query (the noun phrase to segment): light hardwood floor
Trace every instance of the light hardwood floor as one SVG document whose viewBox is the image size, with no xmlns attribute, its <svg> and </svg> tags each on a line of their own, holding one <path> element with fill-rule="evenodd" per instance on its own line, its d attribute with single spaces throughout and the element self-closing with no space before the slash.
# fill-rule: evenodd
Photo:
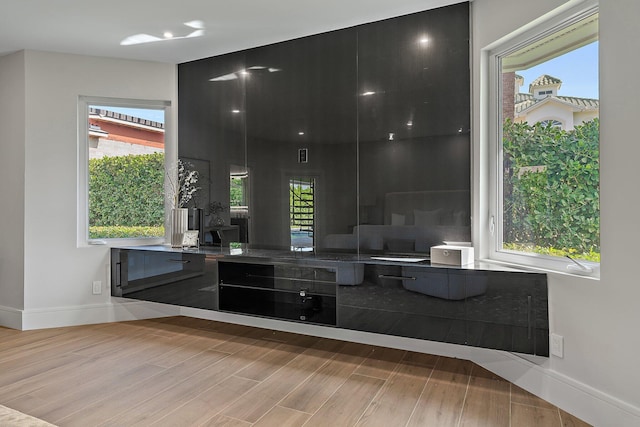
<svg viewBox="0 0 640 427">
<path fill-rule="evenodd" d="M 0 327 L 0 404 L 60 426 L 278 426 L 386 426 L 472 426 L 511 427 L 588 426 L 584 422 L 468 361 L 184 317 L 18 332 Z"/>
</svg>

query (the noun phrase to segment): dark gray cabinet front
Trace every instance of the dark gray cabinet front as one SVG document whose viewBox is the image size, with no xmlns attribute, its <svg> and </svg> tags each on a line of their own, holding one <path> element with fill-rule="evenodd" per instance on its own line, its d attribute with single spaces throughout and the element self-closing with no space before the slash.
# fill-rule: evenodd
<svg viewBox="0 0 640 427">
<path fill-rule="evenodd" d="M 171 252 L 131 249 L 115 249 L 111 249 L 112 264 L 112 295 L 147 301 L 190 307 L 217 310 L 217 275 L 216 260 L 200 253 Z"/>
<path fill-rule="evenodd" d="M 219 261 L 219 310 L 224 311 L 287 320 L 334 326 L 336 322 L 336 294 L 335 273 L 323 268 L 303 267 L 292 265 L 225 262 Z"/>
<path fill-rule="evenodd" d="M 255 257 L 215 257 L 211 254 L 176 251 L 113 248 L 112 253 L 112 295 L 154 302 L 290 321 L 337 327 L 346 329 L 544 356 L 549 356 L 549 335 L 547 277 L 543 273 L 430 266 L 426 264 L 412 264 L 312 259 L 287 260 Z M 337 284 L 338 271 L 350 267 L 364 267 L 364 279 L 353 284 Z"/>
<path fill-rule="evenodd" d="M 365 281 L 359 286 L 340 286 L 338 292 L 338 326 L 342 328 L 510 351 L 544 356 L 548 356 L 548 316 L 547 283 L 545 274 L 457 269 L 453 268 L 411 267 L 368 264 L 365 268 Z"/>
</svg>

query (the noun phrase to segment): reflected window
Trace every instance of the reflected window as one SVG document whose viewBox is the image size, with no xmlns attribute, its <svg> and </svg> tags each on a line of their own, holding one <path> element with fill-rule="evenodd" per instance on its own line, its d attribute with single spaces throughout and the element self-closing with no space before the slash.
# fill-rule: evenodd
<svg viewBox="0 0 640 427">
<path fill-rule="evenodd" d="M 290 227 L 290 239 L 292 251 L 313 251 L 315 239 L 314 235 L 315 223 L 315 178 L 293 178 L 289 180 L 289 205 Z"/>
<path fill-rule="evenodd" d="M 249 243 L 249 173 L 247 168 L 231 165 L 229 202 L 230 210 L 230 219 L 231 225 L 238 227 L 238 243 Z"/>
</svg>

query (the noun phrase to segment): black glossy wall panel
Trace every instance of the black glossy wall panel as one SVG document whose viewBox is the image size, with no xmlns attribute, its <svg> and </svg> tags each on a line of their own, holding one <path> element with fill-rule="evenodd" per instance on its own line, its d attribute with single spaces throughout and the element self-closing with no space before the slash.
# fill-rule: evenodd
<svg viewBox="0 0 640 427">
<path fill-rule="evenodd" d="M 430 243 L 440 243 L 441 239 L 470 240 L 470 137 L 469 3 L 460 4 L 183 64 L 179 64 L 179 156 L 209 161 L 211 168 L 211 184 L 205 200 L 229 201 L 229 173 L 245 172 L 249 175 L 248 214 L 248 247 L 266 249 L 287 249 L 293 246 L 289 220 L 289 181 L 297 178 L 314 179 L 316 192 L 313 243 L 315 251 L 423 253 Z M 435 225 L 440 227 L 436 233 L 424 228 L 432 226 L 415 218 L 439 211 Z M 298 162 L 298 149 L 308 149 L 307 162 Z M 386 226 L 382 229 L 358 228 L 362 225 Z M 435 242 L 425 241 L 424 234 L 433 235 Z M 457 200 L 451 205 L 449 194 L 456 194 Z M 404 194 L 400 201 L 389 194 Z M 391 226 L 408 226 L 416 229 L 398 229 Z"/>
</svg>

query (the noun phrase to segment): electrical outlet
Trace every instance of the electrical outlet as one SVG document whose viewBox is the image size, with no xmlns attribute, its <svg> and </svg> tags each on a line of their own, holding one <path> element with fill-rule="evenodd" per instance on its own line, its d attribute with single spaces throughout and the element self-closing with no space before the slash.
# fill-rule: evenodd
<svg viewBox="0 0 640 427">
<path fill-rule="evenodd" d="M 563 336 L 555 334 L 551 334 L 550 337 L 551 344 L 550 348 L 551 354 L 560 358 L 563 358 L 564 354 L 563 343 Z"/>
<path fill-rule="evenodd" d="M 93 280 L 92 289 L 94 295 L 98 295 L 102 293 L 102 282 L 100 281 L 94 281 Z"/>
</svg>

